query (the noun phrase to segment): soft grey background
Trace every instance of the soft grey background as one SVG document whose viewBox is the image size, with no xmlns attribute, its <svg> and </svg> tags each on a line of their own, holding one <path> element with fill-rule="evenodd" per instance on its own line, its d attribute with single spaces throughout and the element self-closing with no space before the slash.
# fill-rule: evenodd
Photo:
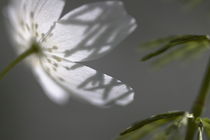
<svg viewBox="0 0 210 140">
<path fill-rule="evenodd" d="M 134 121 L 142 119 L 156 113 L 160 113 L 172 110 L 189 110 L 199 88 L 206 63 L 207 57 L 203 57 L 187 63 L 175 63 L 160 70 L 155 70 L 147 63 L 141 63 L 137 60 L 144 54 L 138 51 L 137 47 L 144 41 L 168 35 L 181 34 L 209 34 L 210 30 L 210 18 L 209 14 L 210 3 L 204 4 L 190 11 L 185 9 L 181 3 L 175 0 L 124 0 L 126 8 L 130 15 L 136 18 L 139 28 L 113 51 L 101 59 L 87 63 L 89 66 L 122 80 L 130 85 L 135 89 L 136 93 L 134 102 L 128 106 L 124 107 L 115 106 L 107 109 L 103 109 L 92 106 L 73 99 L 65 106 L 60 106 L 52 102 L 48 99 L 31 73 L 22 63 L 11 71 L 4 80 L 0 81 L 0 139 L 3 140 L 111 140 L 122 130 Z M 6 33 L 5 28 L 3 15 L 1 13 L 0 24 L 0 70 L 16 56 Z M 96 1 L 97 0 L 68 0 L 64 11 L 67 12 L 85 3 Z M 3 10 L 3 8 L 8 1 L 6 0 L 0 0 L 0 9 Z M 206 116 L 209 117 L 210 113 L 207 108 Z"/>
</svg>

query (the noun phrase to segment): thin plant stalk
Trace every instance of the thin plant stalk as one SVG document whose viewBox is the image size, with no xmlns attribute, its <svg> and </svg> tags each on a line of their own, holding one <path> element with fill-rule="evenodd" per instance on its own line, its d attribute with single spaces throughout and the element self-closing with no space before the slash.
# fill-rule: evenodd
<svg viewBox="0 0 210 140">
<path fill-rule="evenodd" d="M 210 57 L 209 60 L 206 70 L 201 86 L 199 93 L 192 107 L 192 108 L 191 112 L 193 113 L 195 120 L 198 116 L 199 117 L 203 114 L 205 107 L 206 102 L 208 94 L 209 94 L 210 82 Z M 193 140 L 195 133 L 196 129 L 196 125 L 194 121 L 193 120 L 189 120 L 189 123 L 187 129 L 185 140 Z"/>
<path fill-rule="evenodd" d="M 0 72 L 0 80 L 1 80 L 6 76 L 8 72 L 18 64 L 24 60 L 24 59 L 33 54 L 37 52 L 38 50 L 38 49 L 37 45 L 32 45 L 32 47 L 31 47 L 19 56 L 7 66 Z"/>
</svg>

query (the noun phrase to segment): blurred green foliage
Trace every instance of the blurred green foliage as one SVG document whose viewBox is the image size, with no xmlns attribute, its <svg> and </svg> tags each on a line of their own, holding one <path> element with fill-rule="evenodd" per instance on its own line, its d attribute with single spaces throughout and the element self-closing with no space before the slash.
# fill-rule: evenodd
<svg viewBox="0 0 210 140">
<path fill-rule="evenodd" d="M 189 117 L 189 114 L 185 112 L 169 112 L 167 113 L 156 115 L 142 121 L 140 121 L 134 124 L 130 127 L 121 133 L 119 137 L 115 140 L 139 140 L 144 138 L 149 135 L 151 135 L 152 139 L 155 140 L 166 140 L 169 138 L 173 138 L 172 140 L 175 138 L 181 138 L 181 135 L 178 134 L 182 131 L 179 131 L 182 126 L 186 124 L 186 118 Z M 151 133 L 154 132 L 156 133 Z"/>
<path fill-rule="evenodd" d="M 190 7 L 194 7 L 197 6 L 203 2 L 205 0 L 179 0 L 182 1 L 184 3 L 189 4 Z"/>
<path fill-rule="evenodd" d="M 179 111 L 176 112 L 168 112 L 163 114 L 155 115 L 151 117 L 141 121 L 137 122 L 127 129 L 120 134 L 121 135 L 116 138 L 116 140 L 139 140 L 148 139 L 148 138 L 152 140 L 184 140 L 185 130 L 189 120 L 193 121 L 196 125 L 197 133 L 196 131 L 197 139 L 198 140 L 203 140 L 204 136 L 204 131 L 208 139 L 210 139 L 210 119 L 208 118 L 193 118 L 195 117 L 187 112 Z"/>
<path fill-rule="evenodd" d="M 145 61 L 152 60 L 152 63 L 157 66 L 161 66 L 169 63 L 175 60 L 183 60 L 198 56 L 199 55 L 203 54 L 203 53 L 208 51 L 210 47 L 210 39 L 208 35 L 177 35 L 175 36 L 171 36 L 159 39 L 153 40 L 141 45 L 141 49 L 142 48 L 147 50 L 151 52 L 149 53 L 140 60 Z"/>
</svg>

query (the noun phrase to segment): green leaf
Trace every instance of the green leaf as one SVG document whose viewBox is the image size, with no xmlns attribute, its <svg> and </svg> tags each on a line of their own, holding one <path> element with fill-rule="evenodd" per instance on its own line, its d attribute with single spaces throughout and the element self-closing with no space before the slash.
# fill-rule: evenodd
<svg viewBox="0 0 210 140">
<path fill-rule="evenodd" d="M 177 118 L 177 117 L 185 115 L 186 112 L 180 111 L 182 112 L 168 112 L 163 114 L 155 115 L 149 118 L 139 122 L 137 122 L 129 128 L 120 134 L 123 135 L 130 132 L 135 131 L 135 130 L 140 128 L 147 124 L 154 122 L 158 120 L 166 120 L 172 118 Z"/>
<path fill-rule="evenodd" d="M 164 125 L 165 125 L 177 119 L 181 116 L 185 116 L 186 114 L 186 112 L 169 112 L 167 113 L 161 114 L 153 116 L 149 118 L 138 122 L 133 125 L 129 128 L 122 132 L 118 138 L 115 140 L 138 140 L 144 137 L 152 132 L 156 130 Z"/>
<path fill-rule="evenodd" d="M 167 64 L 173 61 L 178 60 L 188 60 L 192 58 L 195 58 L 199 56 L 205 52 L 208 49 L 204 47 L 200 47 L 201 43 L 200 44 L 194 43 L 188 43 L 185 45 L 183 45 L 183 47 L 178 48 L 174 51 L 172 51 L 166 54 L 161 57 L 160 57 L 153 61 L 153 64 L 156 66 L 162 66 Z M 205 45 L 204 43 L 203 45 Z"/>
<path fill-rule="evenodd" d="M 116 140 L 138 140 L 148 135 L 156 130 L 162 126 L 165 125 L 171 121 L 173 121 L 173 119 L 160 119 L 162 120 L 158 120 L 154 122 L 147 124 L 146 124 L 142 127 L 134 131 L 124 134 L 119 136 Z"/>
<path fill-rule="evenodd" d="M 141 59 L 143 61 L 148 61 L 148 60 L 156 58 L 155 63 L 156 64 L 160 64 L 160 65 L 169 63 L 170 62 L 177 59 L 184 59 L 189 58 L 193 56 L 197 56 L 199 54 L 208 50 L 210 45 L 210 40 L 208 36 L 206 35 L 184 35 L 180 36 L 176 36 L 168 37 L 161 39 L 156 40 L 154 41 L 148 42 L 144 44 L 143 45 L 144 49 L 147 45 L 150 49 L 151 48 L 150 46 L 156 45 L 157 47 L 159 46 L 163 46 L 148 54 Z"/>
<path fill-rule="evenodd" d="M 167 36 L 169 37 L 161 38 L 147 42 L 141 45 L 140 47 L 144 49 L 149 49 L 154 48 L 162 44 L 164 44 L 168 43 L 169 40 L 172 40 L 176 38 L 178 36 Z"/>
<path fill-rule="evenodd" d="M 154 136 L 153 140 L 170 140 L 168 139 L 173 140 L 180 140 L 184 139 L 183 135 L 181 133 L 181 128 L 184 128 L 182 127 L 187 125 L 189 115 L 185 115 L 187 116 L 182 116 L 177 119 L 176 120 L 176 121 L 164 129 L 162 132 L 158 133 L 155 135 Z"/>
</svg>

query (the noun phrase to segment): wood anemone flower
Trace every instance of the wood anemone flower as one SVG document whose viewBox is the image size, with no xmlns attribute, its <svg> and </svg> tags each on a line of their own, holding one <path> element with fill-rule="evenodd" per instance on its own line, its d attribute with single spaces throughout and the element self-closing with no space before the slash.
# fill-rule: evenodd
<svg viewBox="0 0 210 140">
<path fill-rule="evenodd" d="M 27 60 L 28 63 L 47 95 L 54 101 L 60 104 L 65 103 L 70 96 L 79 98 L 92 104 L 99 106 L 105 106 L 113 104 L 126 105 L 132 101 L 134 96 L 134 92 L 132 88 L 113 78 L 84 65 L 80 63 L 83 62 L 93 60 L 105 55 L 116 46 L 131 33 L 132 33 L 137 26 L 135 19 L 127 14 L 121 1 L 110 1 L 98 2 L 84 5 L 66 14 L 60 18 L 65 2 L 64 0 L 12 0 L 6 9 L 6 13 L 8 20 L 8 29 L 15 47 L 19 55 L 25 53 L 25 56 L 29 56 Z"/>
</svg>

